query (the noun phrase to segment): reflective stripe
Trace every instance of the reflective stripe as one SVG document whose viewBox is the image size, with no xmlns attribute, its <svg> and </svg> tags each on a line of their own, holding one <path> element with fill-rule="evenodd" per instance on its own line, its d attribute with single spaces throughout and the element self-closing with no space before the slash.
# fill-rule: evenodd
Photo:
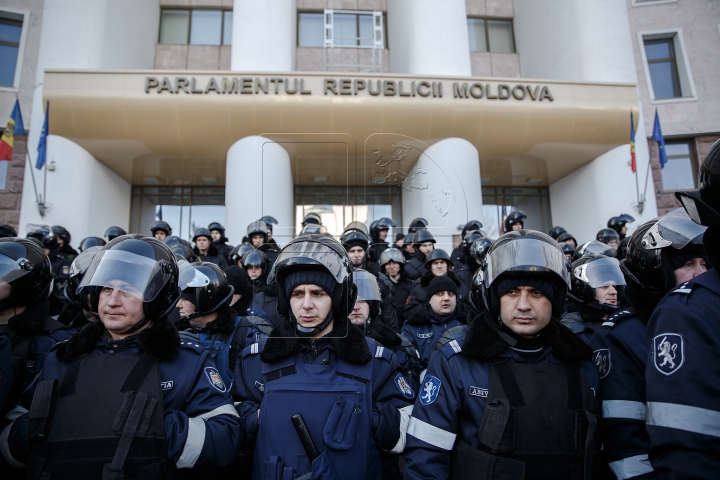
<svg viewBox="0 0 720 480">
<path fill-rule="evenodd" d="M 14 421 L 15 420 L 24 414 L 30 412 L 25 408 L 19 405 L 15 407 L 7 413 L 5 418 L 8 420 Z"/>
<path fill-rule="evenodd" d="M 659 402 L 648 402 L 647 423 L 649 425 L 671 428 L 717 437 L 720 437 L 720 412 L 713 410 L 685 405 Z"/>
<path fill-rule="evenodd" d="M 11 453 L 9 443 L 9 435 L 14 422 L 14 419 L 0 434 L 0 451 L 5 459 L 12 467 L 21 469 L 27 467 L 27 465 L 14 458 Z"/>
<path fill-rule="evenodd" d="M 394 447 L 389 451 L 392 453 L 399 454 L 403 452 L 406 444 L 406 435 L 409 423 L 413 409 L 413 405 L 409 405 L 398 410 L 400 415 L 400 435 L 398 441 Z"/>
<path fill-rule="evenodd" d="M 259 349 L 259 347 L 258 343 L 255 343 L 251 345 L 251 349 L 250 353 L 253 354 L 257 354 Z"/>
<path fill-rule="evenodd" d="M 181 455 L 176 464 L 177 468 L 193 468 L 199 457 L 203 449 L 206 429 L 205 422 L 202 418 L 195 417 L 193 418 L 189 418 L 188 433 L 184 448 Z"/>
<path fill-rule="evenodd" d="M 615 323 L 616 322 L 607 321 L 609 322 L 605 322 L 600 326 L 605 327 L 613 327 Z"/>
<path fill-rule="evenodd" d="M 200 415 L 196 418 L 208 419 L 216 416 L 225 414 L 230 415 L 235 417 L 239 417 L 237 412 L 233 405 L 227 404 L 219 407 L 209 412 Z"/>
<path fill-rule="evenodd" d="M 633 456 L 609 463 L 610 468 L 616 476 L 618 480 L 623 480 L 641 475 L 652 472 L 654 471 L 649 461 L 647 453 L 641 455 Z"/>
<path fill-rule="evenodd" d="M 452 340 L 449 344 L 451 346 L 455 353 L 459 353 L 461 352 L 461 348 L 456 340 Z"/>
<path fill-rule="evenodd" d="M 691 293 L 692 291 L 692 289 L 684 288 L 679 288 L 673 291 L 675 292 L 672 293 L 685 293 L 683 294 Z"/>
<path fill-rule="evenodd" d="M 446 431 L 418 419 L 414 417 L 410 417 L 407 433 L 412 436 L 431 445 L 448 451 L 452 450 L 456 439 L 456 434 Z"/>
<path fill-rule="evenodd" d="M 641 402 L 620 400 L 605 400 L 602 404 L 602 408 L 603 418 L 625 418 L 646 421 L 646 408 L 645 404 Z"/>
<path fill-rule="evenodd" d="M 383 355 L 384 347 L 382 346 L 377 346 L 375 356 L 377 358 L 381 358 Z"/>
</svg>

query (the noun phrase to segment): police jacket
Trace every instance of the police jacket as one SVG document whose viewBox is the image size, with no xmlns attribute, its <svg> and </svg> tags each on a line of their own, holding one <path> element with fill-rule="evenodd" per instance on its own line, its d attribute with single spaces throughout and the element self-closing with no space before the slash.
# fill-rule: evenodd
<svg viewBox="0 0 720 480">
<path fill-rule="evenodd" d="M 391 305 L 395 312 L 398 326 L 396 331 L 400 332 L 404 317 L 403 310 L 410 297 L 410 294 L 416 283 L 408 279 L 404 271 L 401 271 L 399 278 L 397 282 L 382 272 L 378 278 L 378 282 L 382 295 L 383 288 L 392 292 L 392 301 Z M 383 312 L 388 306 L 383 301 Z"/>
<path fill-rule="evenodd" d="M 391 329 L 399 333 L 401 327 L 394 304 L 394 290 L 388 283 L 390 282 L 382 282 L 378 281 L 378 286 L 381 296 L 381 319 Z"/>
<path fill-rule="evenodd" d="M 235 247 L 226 243 L 228 239 L 223 236 L 220 240 L 215 240 L 211 242 L 216 248 L 220 255 L 224 257 L 227 260 L 230 254 Z"/>
<path fill-rule="evenodd" d="M 425 303 L 411 316 L 406 321 L 402 329 L 402 334 L 410 340 L 415 346 L 419 352 L 420 359 L 423 369 L 427 367 L 430 357 L 434 350 L 435 346 L 442 335 L 447 329 L 461 325 L 457 315 L 458 309 L 448 315 L 442 316 L 437 314 L 430 308 L 429 304 Z"/>
<path fill-rule="evenodd" d="M 103 323 L 89 324 L 67 341 L 56 346 L 49 354 L 38 382 L 33 387 L 45 380 L 62 379 L 71 364 L 80 357 L 77 385 L 90 382 L 100 389 L 103 384 L 103 377 L 83 378 L 84 364 L 92 364 L 93 358 L 104 357 L 107 361 L 144 353 L 157 360 L 164 415 L 165 458 L 177 468 L 209 467 L 213 468 L 228 465 L 234 458 L 240 445 L 242 433 L 238 417 L 227 389 L 208 353 L 198 345 L 180 341 L 177 331 L 165 318 L 154 322 L 138 334 L 120 341 L 108 338 Z M 27 461 L 30 448 L 28 441 L 28 414 L 23 414 L 12 425 L 6 444 L 0 445 L 0 449 L 11 463 L 20 466 Z M 86 404 L 73 406 L 77 413 L 71 416 L 80 429 L 85 428 L 82 423 L 84 412 L 92 407 Z M 21 408 L 28 409 L 34 395 L 39 395 L 40 388 L 27 390 Z M 81 458 L 91 458 L 91 453 L 67 449 Z M 52 421 L 63 420 L 56 417 Z"/>
<path fill-rule="evenodd" d="M 426 269 L 426 273 L 421 278 L 420 283 L 416 284 L 411 291 L 409 299 L 403 309 L 403 317 L 406 321 L 424 304 L 429 300 L 427 296 L 427 291 L 429 284 L 435 276 L 431 272 Z M 458 276 L 454 272 L 450 271 L 446 274 L 458 286 L 457 299 L 456 297 L 457 304 L 460 309 L 459 314 L 463 316 L 463 300 L 467 297 L 468 291 L 464 286 Z"/>
<path fill-rule="evenodd" d="M 370 264 L 371 264 L 377 268 L 377 264 L 379 260 L 381 255 L 386 249 L 390 247 L 389 242 L 374 242 L 369 246 L 367 252 L 367 258 Z"/>
<path fill-rule="evenodd" d="M 225 269 L 228 265 L 226 257 L 220 253 L 215 245 L 211 243 L 208 249 L 207 255 L 201 255 L 197 247 L 193 247 L 193 252 L 197 255 L 200 260 L 203 261 L 214 263 L 220 267 L 221 269 Z"/>
<path fill-rule="evenodd" d="M 720 277 L 714 268 L 675 288 L 658 304 L 648 324 L 647 337 L 650 355 L 646 368 L 646 426 L 651 445 L 649 457 L 655 471 L 670 478 L 715 478 L 720 470 L 720 376 L 717 358 L 720 347 L 720 331 L 718 319 L 718 307 L 720 303 Z"/>
<path fill-rule="evenodd" d="M 467 256 L 466 261 L 456 261 L 457 268 L 454 269 L 454 272 L 458 277 L 467 291 L 469 292 L 472 288 L 472 280 L 475 273 L 480 267 L 477 263 L 474 257 Z"/>
<path fill-rule="evenodd" d="M 421 479 L 476 478 L 513 480 L 539 473 L 546 475 L 540 478 L 571 478 L 567 464 L 574 464 L 572 478 L 582 478 L 587 469 L 582 455 L 593 448 L 592 442 L 599 412 L 592 393 L 597 390 L 597 376 L 594 366 L 590 363 L 591 349 L 555 319 L 541 332 L 542 347 L 535 353 L 535 363 L 528 363 L 520 352 L 510 347 L 510 338 L 499 332 L 497 322 L 488 312 L 472 321 L 464 338 L 452 341 L 433 354 L 421 387 L 409 425 L 406 451 L 405 478 L 411 480 Z M 540 382 L 533 382 L 540 370 L 544 373 Z M 482 468 L 488 474 L 479 478 L 477 468 Z M 556 441 L 547 442 L 549 435 Z"/>
<path fill-rule="evenodd" d="M 243 400 L 237 407 L 246 433 L 244 449 L 255 447 L 253 478 L 277 480 L 298 477 L 312 470 L 313 478 L 332 479 L 381 479 L 380 450 L 400 453 L 404 447 L 406 426 L 415 392 L 404 377 L 393 352 L 369 338 L 365 338 L 360 330 L 348 321 L 336 324 L 331 336 L 314 340 L 298 339 L 293 323 L 285 321 L 276 327 L 266 341 L 250 346 L 243 351 L 236 366 L 234 395 Z M 321 456 L 310 462 L 291 420 L 298 412 L 302 415 L 310 436 Z"/>
<path fill-rule="evenodd" d="M 589 342 L 594 333 L 602 326 L 604 313 L 592 309 L 578 301 L 568 297 L 567 306 L 567 313 L 561 318 L 561 323 L 575 333 L 586 342 Z"/>
<path fill-rule="evenodd" d="M 404 266 L 404 271 L 407 277 L 411 280 L 416 280 L 423 276 L 427 271 L 425 265 L 426 255 L 422 253 L 417 248 L 411 259 L 407 261 Z"/>
<path fill-rule="evenodd" d="M 457 265 L 461 263 L 465 264 L 464 263 L 466 255 L 459 247 L 455 247 L 452 251 L 450 257 L 454 264 Z"/>
<path fill-rule="evenodd" d="M 273 326 L 277 326 L 282 320 L 278 313 L 277 306 L 278 308 L 277 285 L 274 281 L 270 284 L 266 285 L 265 289 L 255 294 L 253 298 L 253 303 L 259 306 L 262 310 Z"/>
<path fill-rule="evenodd" d="M 391 349 L 395 355 L 405 377 L 410 384 L 413 390 L 417 393 L 421 369 L 419 353 L 415 345 L 404 336 L 397 333 L 381 320 L 377 319 L 368 319 L 365 325 L 364 330 L 365 335 L 371 338 L 386 348 Z"/>
</svg>

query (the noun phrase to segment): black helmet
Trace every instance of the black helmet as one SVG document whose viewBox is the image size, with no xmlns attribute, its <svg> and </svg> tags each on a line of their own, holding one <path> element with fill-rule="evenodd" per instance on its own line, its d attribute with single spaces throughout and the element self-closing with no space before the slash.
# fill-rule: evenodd
<svg viewBox="0 0 720 480">
<path fill-rule="evenodd" d="M 556 240 L 559 244 L 564 243 L 570 240 L 573 240 L 577 246 L 577 241 L 573 235 L 568 232 L 564 232 L 559 235 Z"/>
<path fill-rule="evenodd" d="M 391 261 L 404 265 L 405 263 L 405 258 L 401 250 L 395 247 L 391 247 L 386 249 L 381 253 L 379 261 L 379 265 L 382 270 L 384 265 Z"/>
<path fill-rule="evenodd" d="M 408 229 L 408 232 L 411 233 L 415 232 L 420 229 L 426 229 L 429 224 L 429 222 L 425 219 L 421 217 L 416 217 L 418 218 L 413 219 Z"/>
<path fill-rule="evenodd" d="M 548 233 L 549 236 L 557 240 L 560 234 L 566 233 L 567 231 L 566 229 L 560 226 L 553 226 Z"/>
<path fill-rule="evenodd" d="M 255 235 L 262 235 L 265 243 L 267 242 L 268 236 L 268 228 L 266 223 L 262 220 L 258 220 L 250 223 L 247 227 L 246 235 L 252 242 L 252 237 Z"/>
<path fill-rule="evenodd" d="M 482 311 L 486 309 L 484 302 L 483 293 L 483 278 L 484 273 L 481 267 L 475 271 L 475 272 L 472 278 L 472 282 L 469 298 L 470 303 L 473 308 L 478 311 Z"/>
<path fill-rule="evenodd" d="M 352 230 L 356 230 L 361 232 L 366 235 L 365 236 L 369 237 L 369 232 L 366 225 L 362 222 L 357 221 L 353 221 L 348 224 L 344 229 L 344 233 L 346 233 Z"/>
<path fill-rule="evenodd" d="M 242 261 L 243 255 L 246 253 L 255 249 L 253 246 L 244 243 L 236 246 L 234 248 L 229 255 L 229 259 L 232 261 L 233 265 L 237 265 L 238 261 Z"/>
<path fill-rule="evenodd" d="M 357 289 L 357 296 L 356 301 L 367 301 L 370 307 L 370 313 L 368 321 L 380 315 L 381 305 L 381 295 L 377 281 L 377 278 L 372 274 L 362 269 L 355 269 L 353 272 L 353 282 Z"/>
<path fill-rule="evenodd" d="M 167 237 L 163 240 L 164 244 L 171 248 L 175 246 L 183 245 L 189 248 L 193 248 L 190 242 L 177 236 L 172 235 Z"/>
<path fill-rule="evenodd" d="M 414 236 L 414 232 L 409 232 L 404 238 L 403 247 L 410 245 L 411 247 L 413 244 Z"/>
<path fill-rule="evenodd" d="M 219 231 L 223 237 L 225 233 L 225 227 L 221 224 L 218 222 L 212 222 L 208 225 L 207 229 L 211 232 L 214 231 Z"/>
<path fill-rule="evenodd" d="M 364 250 L 368 250 L 369 240 L 365 234 L 358 230 L 351 230 L 345 232 L 341 237 L 340 241 L 345 249 L 348 251 L 352 248 L 356 246 L 360 246 Z"/>
<path fill-rule="evenodd" d="M 190 265 L 195 269 L 195 278 L 184 286 L 181 297 L 190 302 L 195 306 L 195 312 L 188 317 L 189 320 L 210 314 L 230 305 L 234 289 L 229 283 L 225 274 L 220 267 L 213 263 L 209 262 L 197 262 Z"/>
<path fill-rule="evenodd" d="M 279 223 L 274 217 L 270 216 L 263 216 L 260 220 L 264 222 L 267 225 L 269 229 L 272 229 L 272 225 L 275 225 Z"/>
<path fill-rule="evenodd" d="M 209 230 L 201 227 L 196 229 L 192 240 L 194 242 L 196 242 L 197 238 L 201 236 L 203 236 L 207 238 L 212 242 L 213 241 L 212 236 Z"/>
<path fill-rule="evenodd" d="M 59 238 L 63 240 L 65 246 L 69 246 L 71 241 L 71 235 L 68 230 L 64 226 L 56 225 L 51 227 L 53 231 Z"/>
<path fill-rule="evenodd" d="M 430 242 L 435 244 L 436 242 L 432 234 L 426 229 L 420 229 L 413 232 L 412 243 L 415 245 L 422 245 L 423 243 Z"/>
<path fill-rule="evenodd" d="M 509 232 L 512 231 L 512 226 L 519 222 L 524 229 L 524 222 L 527 217 L 523 211 L 517 210 L 510 213 L 505 219 L 504 224 L 505 232 Z"/>
<path fill-rule="evenodd" d="M 426 269 L 430 269 L 432 264 L 435 260 L 444 260 L 447 264 L 449 270 L 453 265 L 453 261 L 445 250 L 441 249 L 433 249 L 427 256 L 424 264 Z"/>
<path fill-rule="evenodd" d="M 487 309 L 495 318 L 499 318 L 500 312 L 500 299 L 497 293 L 497 280 L 509 275 L 536 276 L 544 276 L 553 280 L 560 290 L 554 297 L 552 302 L 553 312 L 553 317 L 559 318 L 563 311 L 567 289 L 570 284 L 570 277 L 567 267 L 566 257 L 555 241 L 547 235 L 537 231 L 521 229 L 503 234 L 493 244 L 486 255 L 483 268 L 482 291 L 483 299 Z"/>
<path fill-rule="evenodd" d="M 191 248 L 183 244 L 180 244 L 169 247 L 175 256 L 177 260 L 183 259 L 190 263 L 194 263 L 200 260 Z"/>
<path fill-rule="evenodd" d="M 123 229 L 121 228 L 116 226 L 112 226 L 107 229 L 104 235 L 108 240 L 109 241 L 110 241 L 120 236 L 126 235 L 128 233 Z"/>
<path fill-rule="evenodd" d="M 627 214 L 622 214 L 619 216 L 610 218 L 607 223 L 607 227 L 614 230 L 620 235 L 624 235 L 622 232 L 623 226 L 624 228 L 627 223 L 631 223 L 635 221 L 633 217 Z"/>
<path fill-rule="evenodd" d="M 627 247 L 627 254 L 622 266 L 623 271 L 629 284 L 635 289 L 643 290 L 651 293 L 664 294 L 670 291 L 676 284 L 671 258 L 676 255 L 685 255 L 699 257 L 704 257 L 705 253 L 702 244 L 702 238 L 706 228 L 695 223 L 682 208 L 678 208 L 659 218 L 646 223 L 637 228 L 630 238 Z"/>
<path fill-rule="evenodd" d="M 606 313 L 613 313 L 620 308 L 619 301 L 623 294 L 624 287 L 626 283 L 620 268 L 620 262 L 615 258 L 594 254 L 589 254 L 571 263 L 570 267 L 571 275 L 571 290 L 567 296 L 594 310 Z M 606 286 L 616 286 L 618 303 L 615 305 L 597 302 L 595 289 Z"/>
<path fill-rule="evenodd" d="M 322 225 L 313 223 L 309 223 L 303 227 L 301 231 L 301 235 L 312 234 L 324 235 L 328 235 L 328 231 L 326 227 Z"/>
<path fill-rule="evenodd" d="M 699 175 L 699 188 L 698 192 L 676 192 L 676 196 L 681 202 L 693 221 L 699 224 L 716 229 L 720 229 L 720 140 L 718 140 L 709 149 L 701 165 Z"/>
<path fill-rule="evenodd" d="M 27 234 L 27 238 L 33 238 L 39 241 L 43 248 L 54 249 L 58 247 L 58 238 L 54 231 L 48 226 L 43 226 Z"/>
<path fill-rule="evenodd" d="M 73 304 L 87 310 L 91 310 L 88 300 L 88 295 L 83 294 L 82 290 L 77 290 L 82 279 L 96 254 L 102 250 L 102 246 L 94 246 L 85 249 L 74 259 L 70 267 L 68 275 L 68 279 L 64 288 L 64 296 Z"/>
<path fill-rule="evenodd" d="M 373 242 L 380 242 L 379 237 L 380 231 L 385 230 L 389 230 L 389 228 L 397 226 L 391 218 L 383 217 L 373 222 L 372 223 L 370 229 L 370 235 Z"/>
<path fill-rule="evenodd" d="M 561 244 L 560 246 L 564 254 L 568 255 L 573 256 L 575 252 L 575 248 L 571 245 L 566 243 Z"/>
<path fill-rule="evenodd" d="M 290 319 L 296 326 L 297 333 L 302 336 L 310 336 L 320 332 L 329 325 L 330 321 L 334 318 L 339 321 L 347 319 L 354 306 L 357 294 L 357 289 L 353 283 L 353 272 L 351 263 L 342 245 L 330 235 L 321 235 L 310 234 L 299 236 L 287 244 L 280 252 L 269 274 L 267 283 L 277 282 L 278 312 L 282 317 Z M 285 290 L 285 281 L 290 273 L 298 271 L 312 271 L 312 270 L 330 273 L 336 284 L 333 292 L 328 292 L 332 299 L 332 309 L 328 317 L 315 327 L 311 328 L 299 326 L 291 311 L 289 299 Z"/>
<path fill-rule="evenodd" d="M 15 229 L 15 228 L 8 224 L 3 223 L 1 224 L 0 225 L 0 238 L 13 237 L 17 237 L 17 233 Z"/>
<path fill-rule="evenodd" d="M 609 228 L 599 230 L 596 236 L 596 240 L 602 243 L 608 244 L 615 239 L 619 247 L 620 239 L 620 235 L 616 230 Z"/>
<path fill-rule="evenodd" d="M 168 315 L 176 305 L 180 295 L 178 266 L 175 256 L 167 245 L 153 237 L 141 234 L 132 234 L 118 237 L 111 241 L 95 255 L 77 290 L 89 287 L 91 311 L 97 312 L 100 293 L 102 287 L 117 289 L 142 300 L 145 318 L 122 333 L 131 333 L 141 328 L 149 321 L 158 320 Z"/>
<path fill-rule="evenodd" d="M 316 213 L 313 212 L 306 214 L 302 222 L 302 226 L 304 227 L 309 224 L 311 224 L 322 225 L 322 221 L 320 215 Z"/>
<path fill-rule="evenodd" d="M 493 242 L 490 238 L 483 237 L 475 240 L 470 246 L 469 255 L 479 261 L 483 261 L 488 250 L 492 246 Z"/>
<path fill-rule="evenodd" d="M 462 242 L 460 244 L 460 249 L 465 255 L 469 254 L 469 250 L 471 245 L 476 241 L 485 237 L 479 230 L 473 230 L 467 232 L 463 238 Z"/>
<path fill-rule="evenodd" d="M 105 246 L 106 244 L 105 240 L 99 237 L 85 237 L 80 243 L 78 248 L 80 252 L 92 247 L 99 246 Z"/>
<path fill-rule="evenodd" d="M 49 296 L 52 289 L 53 279 L 50 260 L 40 246 L 33 240 L 14 237 L 0 238 L 0 278 L 3 282 L 11 285 L 9 296 L 4 299 L 0 300 L 0 311 L 16 306 L 31 306 L 45 301 Z"/>
<path fill-rule="evenodd" d="M 262 268 L 264 274 L 268 263 L 266 254 L 262 251 L 258 249 L 252 249 L 244 254 L 242 258 L 242 266 L 246 271 L 249 266 L 257 266 Z"/>
<path fill-rule="evenodd" d="M 597 241 L 589 241 L 584 244 L 579 246 L 575 249 L 574 256 L 574 260 L 577 260 L 586 255 L 591 254 L 598 254 L 610 257 L 616 257 L 617 253 L 617 250 L 601 242 Z"/>
<path fill-rule="evenodd" d="M 473 231 L 478 231 L 482 229 L 483 225 L 480 221 L 476 220 L 470 220 L 462 227 L 461 236 L 463 238 L 465 238 L 468 232 Z"/>
<path fill-rule="evenodd" d="M 172 233 L 172 229 L 168 223 L 164 221 L 160 220 L 153 223 L 150 228 L 151 234 L 155 235 L 156 231 L 161 231 L 165 232 L 166 236 L 170 236 Z"/>
</svg>

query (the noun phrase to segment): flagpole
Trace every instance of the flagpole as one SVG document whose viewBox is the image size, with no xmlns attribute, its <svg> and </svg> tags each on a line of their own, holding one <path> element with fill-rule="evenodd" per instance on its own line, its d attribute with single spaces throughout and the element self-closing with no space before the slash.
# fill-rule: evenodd
<svg viewBox="0 0 720 480">
<path fill-rule="evenodd" d="M 44 205 L 38 194 L 36 183 L 34 176 L 33 168 L 29 152 L 26 147 L 26 157 L 29 168 L 30 166 L 30 171 L 37 202 L 40 215 L 44 218 Z M 27 146 L 27 141 L 26 144 Z"/>
</svg>

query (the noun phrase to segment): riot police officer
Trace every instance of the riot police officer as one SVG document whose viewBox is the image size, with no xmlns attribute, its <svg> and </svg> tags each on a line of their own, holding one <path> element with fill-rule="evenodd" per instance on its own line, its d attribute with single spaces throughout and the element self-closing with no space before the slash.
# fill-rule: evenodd
<svg viewBox="0 0 720 480">
<path fill-rule="evenodd" d="M 255 249 L 256 248 L 248 244 L 241 243 L 234 248 L 228 257 L 229 262 L 231 266 L 235 266 L 242 267 L 242 258 L 246 253 Z"/>
<path fill-rule="evenodd" d="M 8 224 L 4 223 L 0 223 L 0 238 L 15 237 L 17 237 L 17 233 L 16 229 L 12 226 Z"/>
<path fill-rule="evenodd" d="M 279 250 L 275 244 L 268 244 L 269 232 L 266 223 L 260 219 L 249 224 L 247 228 L 247 232 L 246 236 L 249 240 L 250 244 L 259 251 L 263 252 L 267 259 L 268 264 L 271 265 L 277 257 Z"/>
<path fill-rule="evenodd" d="M 482 236 L 486 236 L 480 232 L 484 225 L 478 220 L 471 220 L 462 227 L 460 238 L 461 238 L 461 242 L 459 246 L 454 248 L 451 253 L 451 257 L 456 264 L 463 262 L 468 252 L 469 246 L 476 238 L 466 244 L 465 239 L 469 232 L 478 232 Z"/>
<path fill-rule="evenodd" d="M 389 229 L 396 226 L 395 222 L 392 219 L 384 217 L 372 222 L 370 229 L 370 236 L 371 244 L 367 250 L 367 259 L 369 264 L 373 266 L 373 268 L 377 273 L 379 258 L 383 251 L 389 247 L 389 243 L 387 240 Z"/>
<path fill-rule="evenodd" d="M 203 261 L 214 263 L 222 269 L 228 267 L 226 257 L 220 253 L 214 244 L 212 239 L 212 235 L 208 229 L 202 227 L 197 229 L 196 230 L 193 239 L 196 245 L 193 249 L 193 252 Z"/>
<path fill-rule="evenodd" d="M 416 280 L 426 273 L 426 269 L 424 267 L 427 255 L 434 249 L 434 245 L 436 242 L 432 234 L 427 229 L 420 229 L 413 232 L 412 239 L 414 250 L 413 256 L 405 265 L 405 271 L 408 277 L 412 280 Z"/>
<path fill-rule="evenodd" d="M 161 241 L 163 241 L 168 237 L 172 235 L 172 229 L 168 223 L 162 220 L 158 220 L 153 223 L 150 228 L 151 233 L 153 237 Z"/>
<path fill-rule="evenodd" d="M 453 258 L 455 269 L 455 273 L 469 292 L 472 284 L 472 277 L 480 266 L 487 250 L 492 244 L 492 240 L 485 237 L 478 231 L 471 231 L 466 236 L 459 247 L 462 255 L 458 261 Z M 471 249 L 474 244 L 476 250 Z"/>
<path fill-rule="evenodd" d="M 105 240 L 99 237 L 86 237 L 80 243 L 78 248 L 80 252 L 84 251 L 86 249 L 96 246 L 102 246 L 106 245 Z"/>
<path fill-rule="evenodd" d="M 410 261 L 413 257 L 415 252 L 413 241 L 414 233 L 410 232 L 405 236 L 403 240 L 402 251 L 406 261 Z"/>
<path fill-rule="evenodd" d="M 271 332 L 267 340 L 246 348 L 238 360 L 234 394 L 242 401 L 237 407 L 250 441 L 244 448 L 255 446 L 253 478 L 279 480 L 283 478 L 297 478 L 311 471 L 314 478 L 333 479 L 361 479 L 382 477 L 379 450 L 400 453 L 404 445 L 404 423 L 414 393 L 403 376 L 394 353 L 367 337 L 347 319 L 357 298 L 357 290 L 353 283 L 353 271 L 342 245 L 331 237 L 324 235 L 305 235 L 296 238 L 283 248 L 271 271 L 269 281 L 278 283 L 279 308 L 285 320 Z"/>
<path fill-rule="evenodd" d="M 173 469 L 216 468 L 229 464 L 235 457 L 242 435 L 237 415 L 225 385 L 208 353 L 195 344 L 181 342 L 177 332 L 166 317 L 179 298 L 178 269 L 174 256 L 162 242 L 143 234 L 117 237 L 96 254 L 79 287 L 88 289 L 92 310 L 97 311 L 101 321 L 88 325 L 67 341 L 54 347 L 48 355 L 36 387 L 26 392 L 30 413 L 18 417 L 3 438 L 2 452 L 8 460 L 16 464 L 28 463 L 28 471 L 43 478 L 63 479 L 86 478 L 167 478 Z"/>
<path fill-rule="evenodd" d="M 58 238 L 58 249 L 59 253 L 67 256 L 69 261 L 71 262 L 77 257 L 78 253 L 70 244 L 71 240 L 71 234 L 64 226 L 56 225 L 51 227 L 51 228 Z"/>
<path fill-rule="evenodd" d="M 212 240 L 213 244 L 216 248 L 220 254 L 222 256 L 227 259 L 230 254 L 234 248 L 233 246 L 228 244 L 228 240 L 225 236 L 225 229 L 223 225 L 218 222 L 212 222 L 208 225 L 208 229 L 212 236 Z"/>
<path fill-rule="evenodd" d="M 246 272 L 252 284 L 252 295 L 255 295 L 263 291 L 267 285 L 266 280 L 269 267 L 269 263 L 265 254 L 260 249 L 254 249 L 245 253 L 242 259 L 242 267 Z"/>
<path fill-rule="evenodd" d="M 403 317 L 403 309 L 409 298 L 412 290 L 416 283 L 408 279 L 404 271 L 405 258 L 401 251 L 395 248 L 388 248 L 381 255 L 379 263 L 381 272 L 378 277 L 382 292 L 383 288 L 388 289 L 392 295 L 392 306 L 395 310 L 397 320 L 399 324 Z M 401 325 L 398 326 L 396 332 L 400 332 Z M 384 309 L 388 305 L 383 305 Z"/>
<path fill-rule="evenodd" d="M 419 230 L 423 229 L 427 229 L 429 223 L 426 219 L 421 217 L 417 217 L 412 220 L 408 228 L 408 233 L 413 233 Z"/>
<path fill-rule="evenodd" d="M 573 235 L 568 232 L 564 232 L 564 233 L 559 234 L 556 240 L 558 244 L 563 245 L 563 244 L 567 244 L 571 245 L 574 249 L 577 248 L 578 243 L 577 242 Z"/>
<path fill-rule="evenodd" d="M 104 235 L 107 239 L 108 242 L 120 236 L 126 235 L 127 233 L 123 228 L 116 226 L 111 226 L 106 230 Z"/>
<path fill-rule="evenodd" d="M 604 243 L 595 240 L 584 243 L 576 248 L 574 254 L 574 260 L 577 260 L 586 255 L 598 254 L 614 258 L 617 254 L 617 250 Z"/>
<path fill-rule="evenodd" d="M 268 235 L 268 239 L 266 243 L 271 244 L 274 248 L 279 250 L 279 246 L 273 237 L 273 227 L 279 223 L 273 216 L 263 216 L 260 220 L 266 224 Z"/>
<path fill-rule="evenodd" d="M 553 226 L 548 233 L 549 236 L 557 241 L 558 237 L 562 234 L 567 232 L 567 231 L 564 227 L 558 226 Z"/>
<path fill-rule="evenodd" d="M 83 291 L 78 292 L 79 285 L 87 269 L 90 265 L 96 253 L 101 251 L 102 247 L 97 246 L 86 249 L 76 257 L 71 265 L 67 281 L 64 290 L 65 297 L 69 302 L 58 317 L 58 321 L 68 326 L 68 329 L 71 334 L 77 333 L 80 329 L 88 323 L 98 321 L 99 318 L 96 312 L 91 311 L 87 292 Z"/>
<path fill-rule="evenodd" d="M 59 247 L 58 238 L 54 231 L 48 226 L 43 226 L 28 234 L 28 238 L 33 238 L 38 240 L 42 246 L 51 263 L 51 270 L 54 277 L 54 287 L 50 299 L 50 306 L 49 315 L 54 316 L 58 315 L 65 306 L 64 288 L 67 281 L 70 267 L 72 261 L 65 255 L 59 252 Z"/>
<path fill-rule="evenodd" d="M 628 228 L 626 227 L 627 223 L 632 223 L 636 220 L 628 214 L 622 214 L 619 216 L 610 218 L 607 223 L 607 227 L 614 230 L 618 233 L 620 240 L 625 240 Z"/>
<path fill-rule="evenodd" d="M 517 210 L 512 212 L 505 218 L 504 223 L 505 232 L 516 231 L 524 228 L 524 223 L 527 218 L 527 216 L 523 211 Z"/>
<path fill-rule="evenodd" d="M 596 240 L 609 246 L 617 250 L 620 245 L 620 237 L 618 233 L 613 229 L 608 228 L 602 229 L 596 234 Z"/>
<path fill-rule="evenodd" d="M 409 480 L 432 478 L 475 478 L 519 480 L 526 478 L 591 478 L 598 443 L 594 441 L 599 413 L 593 394 L 597 389 L 597 374 L 590 360 L 592 349 L 555 320 L 562 312 L 569 281 L 565 258 L 555 241 L 540 232 L 521 230 L 503 234 L 487 253 L 483 281 L 483 297 L 488 310 L 469 324 L 466 337 L 449 342 L 432 356 L 408 427 L 405 478 Z"/>
<path fill-rule="evenodd" d="M 426 303 L 430 297 L 427 293 L 430 283 L 435 277 L 446 276 L 456 285 L 457 290 L 456 292 L 459 310 L 459 314 L 464 316 L 462 303 L 467 296 L 468 290 L 457 275 L 452 271 L 453 263 L 446 251 L 442 249 L 434 249 L 428 253 L 425 262 L 425 272 L 418 283 L 414 286 L 403 310 L 403 318 L 406 322 L 416 313 L 420 310 L 421 306 Z"/>
</svg>

